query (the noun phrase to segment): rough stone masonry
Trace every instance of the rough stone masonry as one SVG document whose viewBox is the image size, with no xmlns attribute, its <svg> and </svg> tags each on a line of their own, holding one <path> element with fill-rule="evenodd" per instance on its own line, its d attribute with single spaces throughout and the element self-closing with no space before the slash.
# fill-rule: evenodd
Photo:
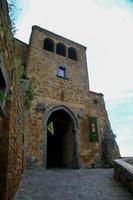
<svg viewBox="0 0 133 200">
<path fill-rule="evenodd" d="M 47 168 L 51 167 L 82 168 L 80 167 L 87 168 L 99 166 L 111 166 L 113 158 L 119 157 L 119 151 L 112 132 L 104 102 L 103 95 L 90 91 L 87 68 L 86 55 L 86 47 L 56 34 L 46 30 L 37 26 L 33 26 L 32 29 L 29 46 L 29 51 L 27 63 L 27 75 L 31 82 L 32 87 L 34 91 L 34 99 L 31 106 L 28 122 L 27 137 L 27 148 L 26 152 L 27 156 L 27 162 L 28 166 L 44 166 Z M 49 123 L 53 123 L 54 134 L 52 135 L 48 129 Z M 42 110 L 38 110 L 38 105 L 42 105 Z"/>
</svg>

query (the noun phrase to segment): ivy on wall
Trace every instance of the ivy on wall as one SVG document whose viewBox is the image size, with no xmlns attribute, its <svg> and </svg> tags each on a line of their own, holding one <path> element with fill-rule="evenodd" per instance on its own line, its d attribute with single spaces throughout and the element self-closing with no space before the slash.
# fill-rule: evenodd
<svg viewBox="0 0 133 200">
<path fill-rule="evenodd" d="M 0 90 L 0 103 L 2 103 L 3 102 L 5 97 L 5 93 L 4 92 Z"/>
<path fill-rule="evenodd" d="M 29 107 L 30 109 L 31 103 L 32 101 L 34 96 L 33 91 L 33 90 L 30 85 L 26 90 L 24 96 L 24 105 L 28 111 Z"/>
<path fill-rule="evenodd" d="M 97 118 L 95 117 L 89 117 L 89 134 L 90 142 L 98 142 L 98 131 L 97 122 Z"/>
</svg>

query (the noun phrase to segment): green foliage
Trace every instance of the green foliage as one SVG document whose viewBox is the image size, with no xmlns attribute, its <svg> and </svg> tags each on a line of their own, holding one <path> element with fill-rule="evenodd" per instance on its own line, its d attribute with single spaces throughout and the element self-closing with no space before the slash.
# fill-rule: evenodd
<svg viewBox="0 0 133 200">
<path fill-rule="evenodd" d="M 98 142 L 98 131 L 97 122 L 97 118 L 95 117 L 90 117 L 88 118 L 89 122 L 89 130 L 90 142 Z"/>
<path fill-rule="evenodd" d="M 1 91 L 0 89 L 0 102 L 3 102 L 5 98 L 4 91 Z"/>
<path fill-rule="evenodd" d="M 32 99 L 33 101 L 34 93 L 33 95 L 33 90 L 30 85 L 26 90 L 25 92 L 24 99 L 24 107 L 25 105 L 26 109 L 29 109 L 31 105 Z"/>
<path fill-rule="evenodd" d="M 24 65 L 21 59 L 17 58 L 15 58 L 14 61 L 14 65 L 17 71 L 17 79 L 19 82 L 22 77 L 23 79 L 24 71 Z"/>
<path fill-rule="evenodd" d="M 0 100 L 1 104 L 4 100 L 9 100 L 10 98 L 9 94 L 7 95 L 4 94 L 6 93 L 2 90 L 0 90 Z"/>
<path fill-rule="evenodd" d="M 0 27 L 0 36 L 2 40 L 4 33 L 3 35 L 3 30 L 1 24 Z"/>
</svg>

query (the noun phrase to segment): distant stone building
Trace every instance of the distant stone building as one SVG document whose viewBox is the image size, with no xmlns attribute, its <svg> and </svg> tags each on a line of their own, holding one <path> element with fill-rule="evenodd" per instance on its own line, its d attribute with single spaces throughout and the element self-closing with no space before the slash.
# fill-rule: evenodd
<svg viewBox="0 0 133 200">
<path fill-rule="evenodd" d="M 17 39 L 13 38 L 11 24 L 8 12 L 8 5 L 6 0 L 1 0 L 0 3 L 0 199 L 5 200 L 12 200 L 19 185 L 21 179 L 21 175 L 26 167 L 32 167 L 41 166 L 47 168 L 83 168 L 112 166 L 112 161 L 120 156 L 119 151 L 112 132 L 104 102 L 103 95 L 90 91 L 87 68 L 86 57 L 86 47 L 39 27 L 33 26 L 29 45 Z"/>
</svg>

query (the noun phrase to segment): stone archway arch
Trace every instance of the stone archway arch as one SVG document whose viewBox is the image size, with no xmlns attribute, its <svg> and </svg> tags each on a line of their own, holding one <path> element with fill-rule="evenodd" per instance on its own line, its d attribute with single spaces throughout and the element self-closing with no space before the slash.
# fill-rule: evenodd
<svg viewBox="0 0 133 200">
<path fill-rule="evenodd" d="M 47 127 L 49 119 L 54 115 L 56 115 L 56 113 L 61 114 L 63 113 L 62 117 L 65 116 L 63 117 L 67 116 L 69 118 L 72 125 L 72 132 L 73 148 L 73 164 L 72 168 L 79 168 L 79 123 L 77 118 L 73 112 L 67 106 L 61 105 L 56 105 L 58 106 L 54 106 L 50 108 L 49 108 L 44 117 L 44 164 L 45 168 L 47 167 L 47 163 L 48 157 L 47 159 L 48 151 L 48 132 Z"/>
</svg>

